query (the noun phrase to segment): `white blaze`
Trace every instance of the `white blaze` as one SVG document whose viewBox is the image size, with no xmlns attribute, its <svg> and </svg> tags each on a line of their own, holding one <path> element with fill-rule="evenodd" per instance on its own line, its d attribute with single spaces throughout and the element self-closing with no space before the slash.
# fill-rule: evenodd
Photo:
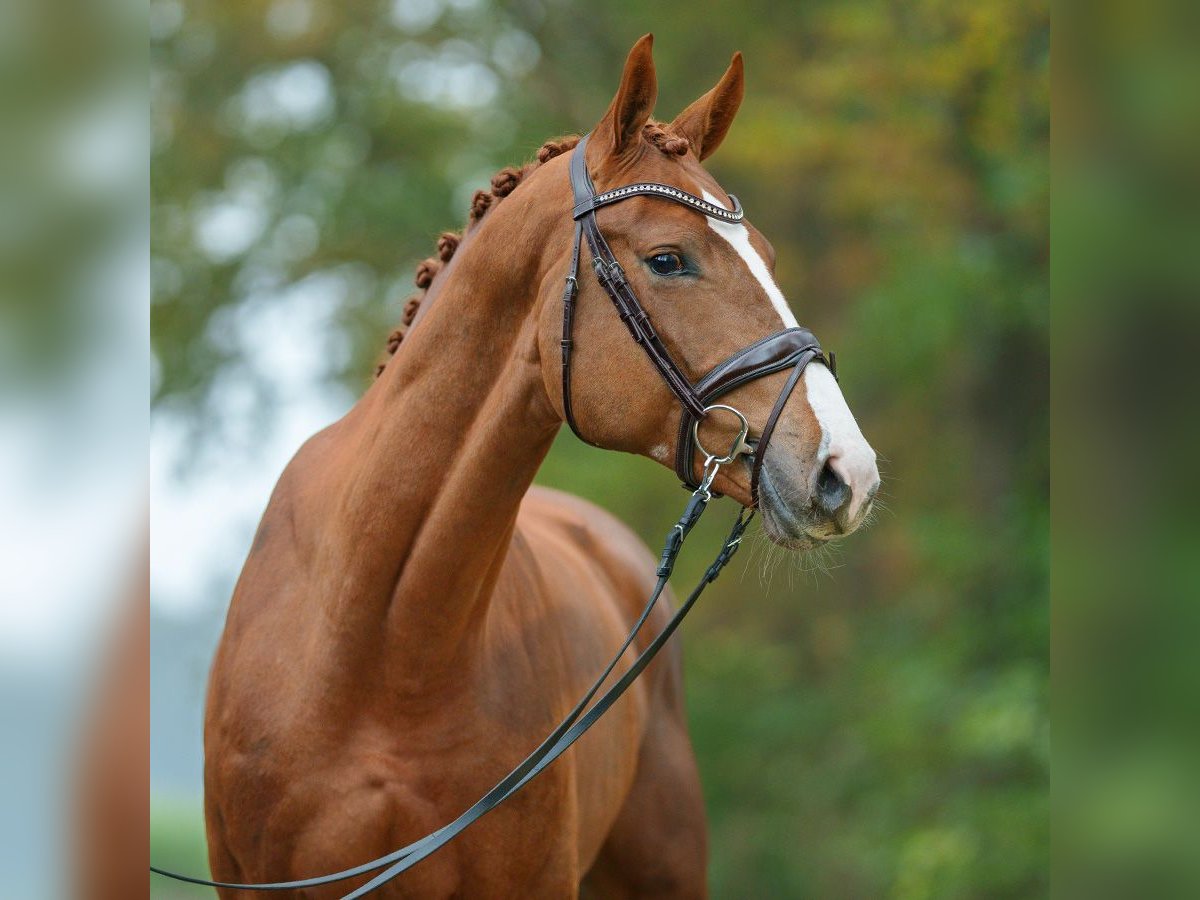
<svg viewBox="0 0 1200 900">
<path fill-rule="evenodd" d="M 750 243 L 748 230 L 745 225 L 725 222 L 706 215 L 709 226 L 727 241 L 734 248 L 763 288 L 776 311 L 780 316 L 786 328 L 798 327 L 798 323 L 784 296 L 774 280 L 765 262 Z M 703 193 L 706 200 L 714 205 L 727 208 L 714 196 L 705 189 Z"/>
<path fill-rule="evenodd" d="M 807 367 L 802 377 L 810 406 L 823 432 L 822 446 L 828 453 L 820 462 L 826 461 L 852 490 L 851 520 L 859 515 L 867 495 L 879 481 L 875 453 L 866 441 L 844 398 L 836 380 L 826 367 L 818 364 Z M 752 245 L 746 225 L 725 222 L 712 217 L 706 217 L 710 227 L 733 247 L 763 289 L 786 328 L 799 326 L 795 316 L 761 256 Z M 702 194 L 710 203 L 727 209 L 720 200 L 706 190 Z"/>
</svg>

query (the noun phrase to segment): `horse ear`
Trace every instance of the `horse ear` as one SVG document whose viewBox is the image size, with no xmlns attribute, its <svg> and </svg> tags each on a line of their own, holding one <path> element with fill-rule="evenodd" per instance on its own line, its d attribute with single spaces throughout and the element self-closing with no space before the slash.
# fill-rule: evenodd
<svg viewBox="0 0 1200 900">
<path fill-rule="evenodd" d="M 619 88 L 609 108 L 597 129 L 598 134 L 609 134 L 613 155 L 620 155 L 637 139 L 653 110 L 657 96 L 657 82 L 652 54 L 653 34 L 646 34 L 634 44 L 627 58 Z"/>
<path fill-rule="evenodd" d="M 738 52 L 733 55 L 730 65 L 716 86 L 687 107 L 671 124 L 670 130 L 680 136 L 688 139 L 695 154 L 702 160 L 712 154 L 724 139 L 742 101 L 744 93 L 744 74 L 742 53 Z"/>
</svg>

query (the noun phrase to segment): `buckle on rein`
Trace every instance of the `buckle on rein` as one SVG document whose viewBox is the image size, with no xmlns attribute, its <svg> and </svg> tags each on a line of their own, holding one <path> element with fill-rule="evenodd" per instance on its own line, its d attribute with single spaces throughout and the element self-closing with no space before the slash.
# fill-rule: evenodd
<svg viewBox="0 0 1200 900">
<path fill-rule="evenodd" d="M 704 455 L 704 474 L 699 486 L 693 493 L 682 516 L 668 534 L 657 571 L 658 578 L 669 577 L 688 533 L 700 518 L 712 496 L 711 486 L 720 467 L 734 461 L 740 455 L 754 453 L 753 449 L 746 441 L 749 428 L 746 417 L 734 408 L 723 404 L 716 404 L 704 408 L 706 414 L 714 410 L 723 410 L 732 413 L 739 421 L 739 429 L 726 454 L 718 456 L 704 447 L 698 435 L 699 419 L 693 424 L 692 435 L 696 446 Z M 750 518 L 743 509 L 731 534 L 718 557 L 705 575 L 705 583 L 711 582 L 730 559 L 740 543 L 742 534 Z"/>
</svg>

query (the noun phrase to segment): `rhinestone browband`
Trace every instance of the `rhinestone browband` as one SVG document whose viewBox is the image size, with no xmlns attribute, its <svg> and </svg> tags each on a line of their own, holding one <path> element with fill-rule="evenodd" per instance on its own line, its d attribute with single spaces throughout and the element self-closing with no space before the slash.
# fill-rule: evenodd
<svg viewBox="0 0 1200 900">
<path fill-rule="evenodd" d="M 733 206 L 732 210 L 725 209 L 702 198 L 672 186 L 653 182 L 644 182 L 625 186 L 601 193 L 575 206 L 573 210 L 573 217 L 577 219 L 600 207 L 626 198 L 633 195 L 661 196 L 691 207 L 705 214 L 723 221 L 733 223 L 741 222 L 744 217 L 744 213 L 735 195 L 729 195 Z"/>
</svg>

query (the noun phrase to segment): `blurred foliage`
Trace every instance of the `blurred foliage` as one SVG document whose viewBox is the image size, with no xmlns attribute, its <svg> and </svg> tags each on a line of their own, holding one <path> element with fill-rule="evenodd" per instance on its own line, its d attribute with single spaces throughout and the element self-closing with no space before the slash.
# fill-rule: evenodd
<svg viewBox="0 0 1200 900">
<path fill-rule="evenodd" d="M 135 291 L 145 284 L 128 274 L 131 244 L 135 260 L 144 258 L 146 203 L 145 149 L 137 141 L 144 136 L 146 47 L 136 28 L 139 14 L 135 4 L 123 0 L 81 5 L 71 14 L 51 3 L 14 2 L 0 4 L 0 177 L 0 405 L 22 402 L 21 393 L 68 406 L 79 386 L 72 381 L 97 354 L 96 346 L 127 337 L 120 327 L 128 319 L 128 298 L 144 316 L 144 306 Z"/>
<path fill-rule="evenodd" d="M 711 817 L 711 881 L 715 897 L 1043 897 L 1049 892 L 1048 701 L 1048 9 L 1038 0 L 698 4 L 529 0 L 498 6 L 482 0 L 396 0 L 393 4 L 266 0 L 151 2 L 153 125 L 152 339 L 158 365 L 154 401 L 219 441 L 223 419 L 221 383 L 238 378 L 269 413 L 271 384 L 237 336 L 237 314 L 260 298 L 318 278 L 333 299 L 328 378 L 360 390 L 436 233 L 464 222 L 468 196 L 500 166 L 528 158 L 545 137 L 590 128 L 614 92 L 625 52 L 640 33 L 655 31 L 661 117 L 668 118 L 715 82 L 733 49 L 745 52 L 749 90 L 737 123 L 710 166 L 778 249 L 778 276 L 801 318 L 840 354 L 843 389 L 883 462 L 885 513 L 828 560 L 785 561 L 759 540 L 716 586 L 685 630 L 690 712 Z M 671 476 L 649 461 L 595 451 L 563 434 L 539 478 L 601 502 L 656 543 L 683 499 Z M 680 585 L 697 576 L 724 525 L 718 505 L 679 567 Z"/>
<path fill-rule="evenodd" d="M 1200 60 L 1194 48 L 1200 13 L 1194 4 L 1161 3 L 1133 6 L 1105 0 L 1072 19 L 1056 52 L 1063 62 L 1055 106 L 1065 111 L 1056 125 L 1053 283 L 1056 297 L 1055 543 L 1055 875 L 1061 897 L 1094 900 L 1140 896 L 1192 898 L 1200 894 L 1200 776 L 1200 684 L 1195 659 L 1200 620 L 1200 528 L 1195 512 L 1200 493 L 1195 461 L 1200 450 L 1200 418 L 1181 413 L 1180 401 L 1198 381 L 1196 342 L 1200 329 L 1200 168 Z"/>
<path fill-rule="evenodd" d="M 186 800 L 167 800 L 156 796 L 150 804 L 150 857 L 158 867 L 210 878 L 203 820 L 196 817 L 195 804 Z M 204 894 L 198 887 L 155 877 L 152 882 L 153 896 L 159 900 L 169 900 L 200 896 Z"/>
</svg>

